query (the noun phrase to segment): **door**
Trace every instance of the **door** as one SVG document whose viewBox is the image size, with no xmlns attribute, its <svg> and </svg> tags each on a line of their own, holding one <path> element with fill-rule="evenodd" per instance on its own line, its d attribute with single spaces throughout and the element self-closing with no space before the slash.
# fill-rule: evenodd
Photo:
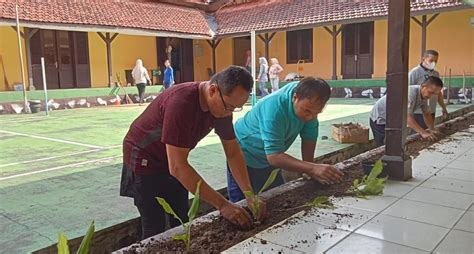
<svg viewBox="0 0 474 254">
<path fill-rule="evenodd" d="M 181 79 L 183 82 L 187 82 L 194 81 L 194 63 L 193 59 L 194 55 L 193 50 L 193 41 L 190 39 L 181 39 Z"/>
<path fill-rule="evenodd" d="M 56 40 L 57 54 L 58 58 L 57 59 L 57 63 L 59 79 L 59 84 L 60 88 L 74 88 L 74 73 L 73 69 L 72 46 L 72 39 L 70 35 L 70 32 L 66 31 L 56 31 Z"/>
<path fill-rule="evenodd" d="M 344 79 L 356 79 L 371 78 L 373 73 L 373 22 L 366 22 L 368 23 L 350 24 L 344 26 L 342 33 L 342 74 Z"/>
<path fill-rule="evenodd" d="M 163 73 L 165 68 L 164 63 L 165 60 L 170 59 L 171 65 L 174 71 L 175 84 L 186 82 L 194 81 L 194 66 L 193 41 L 189 39 L 169 38 L 157 37 L 156 41 L 157 49 L 157 53 L 158 67 Z M 166 50 L 169 45 L 173 49 L 168 54 Z M 160 83 L 162 83 L 163 75 L 160 75 Z"/>
<path fill-rule="evenodd" d="M 40 30 L 31 38 L 30 45 L 34 84 L 37 84 L 36 89 L 42 89 L 43 85 L 41 67 L 41 57 L 45 58 L 45 70 L 48 89 L 79 88 L 91 87 L 90 76 L 90 68 L 89 61 L 88 40 L 87 33 L 49 30 Z"/>
<path fill-rule="evenodd" d="M 247 59 L 247 51 L 250 50 L 251 46 L 251 41 L 249 36 L 245 37 L 241 37 L 235 38 L 233 40 L 233 63 L 234 65 L 241 66 L 245 67 Z"/>
<path fill-rule="evenodd" d="M 56 40 L 56 36 L 55 31 L 51 30 L 41 30 L 43 49 L 43 54 L 45 65 L 46 81 L 48 89 L 56 89 L 60 88 L 59 82 L 58 67 L 58 61 Z M 33 83 L 37 83 L 36 81 Z M 41 80 L 41 84 L 43 83 Z M 40 68 L 41 70 L 41 65 Z"/>
</svg>

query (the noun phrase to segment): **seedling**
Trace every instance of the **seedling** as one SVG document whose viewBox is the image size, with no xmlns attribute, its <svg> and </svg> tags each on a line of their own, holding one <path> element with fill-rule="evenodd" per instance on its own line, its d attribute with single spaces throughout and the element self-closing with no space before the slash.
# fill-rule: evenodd
<svg viewBox="0 0 474 254">
<path fill-rule="evenodd" d="M 316 208 L 331 209 L 335 209 L 335 207 L 333 203 L 331 202 L 327 196 L 320 196 L 318 197 L 317 197 L 312 201 L 305 204 L 305 206 L 315 207 Z"/>
<path fill-rule="evenodd" d="M 90 246 L 95 229 L 94 221 L 92 221 L 92 222 L 77 251 L 77 254 L 88 254 L 89 252 Z M 68 240 L 66 236 L 62 233 L 60 233 L 59 236 L 58 242 L 57 244 L 58 254 L 69 254 L 70 250 L 68 244 Z"/>
<path fill-rule="evenodd" d="M 379 176 L 382 171 L 383 167 L 381 160 L 377 160 L 369 175 L 365 175 L 359 183 L 359 179 L 355 179 L 352 186 L 349 190 L 350 193 L 354 193 L 357 197 L 366 199 L 368 195 L 379 195 L 383 193 L 384 186 L 385 180 L 386 182 L 387 177 L 383 178 L 377 178 L 378 174 Z"/>
<path fill-rule="evenodd" d="M 247 198 L 252 198 L 254 201 L 253 206 L 251 206 L 251 211 L 253 215 L 254 219 L 254 221 L 258 224 L 260 223 L 259 219 L 260 211 L 260 195 L 267 189 L 268 189 L 275 180 L 277 176 L 280 169 L 274 169 L 269 176 L 263 186 L 257 194 L 250 190 L 251 191 L 245 191 L 244 194 Z"/>
<path fill-rule="evenodd" d="M 190 209 L 188 211 L 188 216 L 189 220 L 186 224 L 182 220 L 174 211 L 166 200 L 160 197 L 156 197 L 159 203 L 163 208 L 165 212 L 171 215 L 179 221 L 185 230 L 185 234 L 178 234 L 172 237 L 175 240 L 184 241 L 186 248 L 186 250 L 189 251 L 191 244 L 191 229 L 192 223 L 195 218 L 199 208 L 199 200 L 201 179 L 197 184 L 196 190 L 194 196 Z"/>
</svg>

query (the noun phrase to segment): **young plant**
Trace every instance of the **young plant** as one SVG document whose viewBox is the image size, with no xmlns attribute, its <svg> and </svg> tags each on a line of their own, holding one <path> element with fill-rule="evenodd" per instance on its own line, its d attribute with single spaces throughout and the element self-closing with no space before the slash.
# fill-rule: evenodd
<svg viewBox="0 0 474 254">
<path fill-rule="evenodd" d="M 252 191 L 245 191 L 244 194 L 247 198 L 251 198 L 255 201 L 254 202 L 252 207 L 251 204 L 248 204 L 251 209 L 254 219 L 255 222 L 260 223 L 259 219 L 260 211 L 260 195 L 267 189 L 268 189 L 275 180 L 277 176 L 280 169 L 274 169 L 269 176 L 263 186 L 257 194 L 256 194 Z"/>
<path fill-rule="evenodd" d="M 349 192 L 354 193 L 357 197 L 366 199 L 368 195 L 379 195 L 383 193 L 384 186 L 385 180 L 386 182 L 387 177 L 383 178 L 376 178 L 382 172 L 383 166 L 381 160 L 377 160 L 369 175 L 365 175 L 359 183 L 359 179 L 355 179 L 352 186 L 349 190 Z"/>
<path fill-rule="evenodd" d="M 78 250 L 77 249 L 77 254 L 88 254 L 89 252 L 90 246 L 95 229 L 94 221 L 92 221 L 91 225 L 90 225 L 88 230 L 82 241 Z M 69 254 L 70 250 L 68 244 L 68 240 L 66 236 L 62 233 L 60 233 L 59 236 L 58 242 L 57 244 L 58 254 Z"/>
<path fill-rule="evenodd" d="M 184 241 L 187 251 L 189 251 L 191 244 L 191 227 L 192 223 L 195 218 L 199 208 L 199 200 L 201 179 L 197 184 L 196 190 L 194 196 L 190 209 L 188 210 L 188 214 L 189 222 L 185 223 L 182 220 L 174 211 L 166 200 L 160 197 L 156 197 L 159 203 L 163 208 L 165 212 L 171 215 L 180 222 L 185 230 L 185 234 L 180 234 L 173 236 L 174 240 Z"/>
<path fill-rule="evenodd" d="M 335 207 L 333 203 L 331 202 L 327 196 L 318 196 L 312 201 L 305 204 L 304 206 L 327 209 L 335 209 Z"/>
</svg>

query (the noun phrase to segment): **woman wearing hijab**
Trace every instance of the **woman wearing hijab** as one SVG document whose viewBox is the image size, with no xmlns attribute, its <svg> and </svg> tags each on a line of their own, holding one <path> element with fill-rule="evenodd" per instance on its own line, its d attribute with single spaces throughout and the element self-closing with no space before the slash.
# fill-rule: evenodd
<svg viewBox="0 0 474 254">
<path fill-rule="evenodd" d="M 283 69 L 279 64 L 278 59 L 275 58 L 271 58 L 271 62 L 272 64 L 269 69 L 269 76 L 272 87 L 272 93 L 277 92 L 275 91 L 279 90 L 279 74 Z"/>
<path fill-rule="evenodd" d="M 132 72 L 133 81 L 137 87 L 139 95 L 139 105 L 142 105 L 144 100 L 144 95 L 147 82 L 151 82 L 147 69 L 143 66 L 143 63 L 141 59 L 136 59 L 136 64 Z"/>
<path fill-rule="evenodd" d="M 257 79 L 259 82 L 259 87 L 261 94 L 261 96 L 262 98 L 269 94 L 268 93 L 266 86 L 266 84 L 268 81 L 268 70 L 269 68 L 268 63 L 265 57 L 260 57 L 259 60 L 260 66 L 260 70 Z"/>
</svg>

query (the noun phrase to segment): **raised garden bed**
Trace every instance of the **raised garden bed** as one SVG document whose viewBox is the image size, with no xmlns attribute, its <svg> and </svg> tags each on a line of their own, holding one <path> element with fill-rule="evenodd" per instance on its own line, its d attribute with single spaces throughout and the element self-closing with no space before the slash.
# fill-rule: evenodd
<svg viewBox="0 0 474 254">
<path fill-rule="evenodd" d="M 343 182 L 339 184 L 330 186 L 323 186 L 313 181 L 298 179 L 282 185 L 263 194 L 267 201 L 267 218 L 262 224 L 249 230 L 243 230 L 233 225 L 222 218 L 217 211 L 204 216 L 198 219 L 192 230 L 192 239 L 191 252 L 198 252 L 219 253 L 271 226 L 283 220 L 300 211 L 310 209 L 301 206 L 319 196 L 342 196 L 351 185 L 355 178 L 361 178 L 363 174 L 361 162 L 368 160 L 376 160 L 382 157 L 384 152 L 384 147 L 379 147 L 335 165 L 345 173 Z M 154 253 L 170 251 L 184 251 L 184 244 L 179 241 L 172 240 L 172 236 L 182 232 L 183 228 L 177 227 L 161 234 L 147 239 L 120 250 L 115 253 Z M 438 126 L 440 133 L 438 137 L 442 139 L 460 130 L 465 129 L 474 124 L 474 111 L 462 116 Z M 435 143 L 425 140 L 421 140 L 418 135 L 408 137 L 407 148 L 408 154 L 416 157 L 420 151 Z"/>
</svg>

